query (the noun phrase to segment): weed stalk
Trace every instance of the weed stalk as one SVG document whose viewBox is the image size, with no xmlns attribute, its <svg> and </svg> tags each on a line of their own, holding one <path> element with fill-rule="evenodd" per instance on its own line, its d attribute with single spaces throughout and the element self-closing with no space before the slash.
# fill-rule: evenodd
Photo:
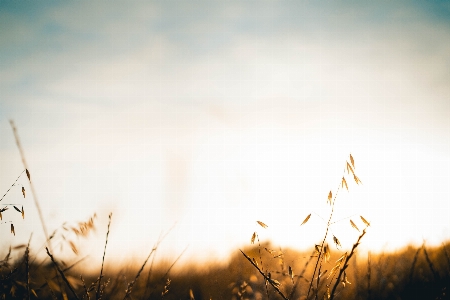
<svg viewBox="0 0 450 300">
<path fill-rule="evenodd" d="M 102 263 L 99 277 L 97 290 L 96 293 L 96 299 L 100 299 L 101 281 L 103 274 L 104 263 L 105 259 L 106 249 L 107 246 L 110 229 L 110 226 L 112 217 L 112 213 L 110 213 L 109 216 L 109 220 L 108 224 L 106 237 L 102 259 Z"/>
</svg>

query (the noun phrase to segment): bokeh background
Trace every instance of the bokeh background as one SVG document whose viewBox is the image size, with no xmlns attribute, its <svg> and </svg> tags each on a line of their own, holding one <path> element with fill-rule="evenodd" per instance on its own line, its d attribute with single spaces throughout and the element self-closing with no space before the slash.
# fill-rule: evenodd
<svg viewBox="0 0 450 300">
<path fill-rule="evenodd" d="M 355 170 L 363 185 L 357 185 L 349 179 L 349 191 L 339 191 L 333 233 L 349 248 L 359 234 L 349 225 L 348 216 L 361 227 L 360 214 L 372 223 L 361 247 L 375 251 L 395 250 L 409 243 L 437 245 L 450 238 L 450 9 L 449 1 L 413 1 L 377 2 L 331 1 L 152 1 L 148 2 L 60 1 L 0 1 L 0 192 L 2 196 L 24 169 L 8 120 L 15 120 L 49 232 L 65 223 L 77 223 L 97 213 L 97 233 L 84 244 L 84 251 L 98 260 L 103 247 L 109 211 L 114 213 L 107 253 L 114 262 L 146 256 L 161 234 L 173 227 L 160 246 L 164 256 L 173 258 L 189 247 L 183 258 L 193 260 L 224 259 L 248 243 L 255 229 L 263 240 L 271 240 L 277 245 L 303 249 L 321 241 L 328 213 L 327 192 L 337 192 L 350 152 L 355 159 Z M 26 219 L 11 209 L 3 214 L 1 251 L 27 241 L 33 232 L 32 243 L 37 249 L 45 238 L 30 193 L 24 200 L 19 187 L 29 188 L 24 175 L 1 202 L 24 205 Z M 16 236 L 11 235 L 8 220 L 15 222 Z M 308 213 L 313 213 L 309 223 L 299 226 Z M 264 230 L 256 224 L 257 219 L 270 226 Z"/>
</svg>

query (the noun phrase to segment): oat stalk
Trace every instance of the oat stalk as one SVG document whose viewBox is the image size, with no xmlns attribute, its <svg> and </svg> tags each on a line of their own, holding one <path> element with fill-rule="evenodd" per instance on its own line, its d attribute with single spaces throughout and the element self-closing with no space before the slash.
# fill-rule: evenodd
<svg viewBox="0 0 450 300">
<path fill-rule="evenodd" d="M 33 195 L 34 202 L 36 207 L 45 236 L 48 246 L 51 250 L 51 244 L 49 240 L 49 236 L 48 233 L 40 206 L 34 186 L 32 182 L 29 173 L 28 169 L 29 170 L 25 157 L 23 149 L 21 145 L 19 137 L 15 126 L 13 121 L 11 120 L 10 119 L 10 124 L 12 128 L 17 146 L 21 156 L 22 162 L 26 171 L 29 180 L 31 191 Z"/>
<path fill-rule="evenodd" d="M 328 220 L 325 234 L 320 247 L 321 251 L 319 251 L 318 257 L 310 283 L 307 295 L 307 299 L 308 299 L 312 288 L 315 276 L 318 268 L 318 274 L 320 274 L 322 265 L 322 263 L 318 264 L 321 260 L 323 252 L 322 250 L 324 246 L 330 228 L 332 217 L 334 212 L 335 202 L 341 186 L 341 184 L 339 184 L 333 199 L 331 203 L 331 212 Z M 316 298 L 320 282 L 320 276 L 317 276 L 316 293 Z"/>
<path fill-rule="evenodd" d="M 10 120 L 10 124 L 12 128 L 15 139 L 21 158 L 30 186 L 34 201 L 39 217 L 40 221 L 45 237 L 45 242 L 50 250 L 52 252 L 53 252 L 47 229 L 42 212 L 34 186 L 32 181 L 27 163 L 23 149 L 13 120 Z M 64 288 L 58 277 L 57 277 L 63 296 L 67 296 L 65 293 Z"/>
<path fill-rule="evenodd" d="M 342 282 L 341 280 L 342 276 L 345 272 L 349 265 L 348 263 L 349 261 L 355 253 L 356 249 L 359 245 L 362 238 L 366 233 L 366 227 L 358 238 L 356 242 L 353 246 L 350 253 L 346 256 L 344 263 L 342 268 L 340 268 L 339 274 L 336 280 L 330 295 L 330 300 L 333 300 L 338 285 Z"/>
<path fill-rule="evenodd" d="M 15 184 L 21 176 L 25 171 L 24 169 L 14 182 L 5 193 L 0 200 L 1 202 L 5 196 L 6 196 L 13 186 L 15 186 Z"/>
<path fill-rule="evenodd" d="M 258 250 L 261 267 L 261 272 L 265 273 L 264 272 L 263 263 L 262 259 L 261 250 L 261 245 L 260 241 L 259 236 L 256 231 L 253 233 L 252 240 L 252 245 L 254 242 L 255 238 L 257 239 L 258 243 Z M 267 282 L 265 279 L 265 286 L 267 298 L 269 298 L 269 292 L 267 284 Z M 256 265 L 256 264 L 257 263 L 253 264 Z M 258 220 L 257 222 L 259 222 Z"/>
</svg>

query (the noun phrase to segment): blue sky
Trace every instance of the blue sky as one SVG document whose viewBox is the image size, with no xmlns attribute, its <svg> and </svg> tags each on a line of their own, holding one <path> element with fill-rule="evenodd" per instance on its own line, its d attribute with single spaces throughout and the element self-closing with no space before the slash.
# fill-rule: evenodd
<svg viewBox="0 0 450 300">
<path fill-rule="evenodd" d="M 161 232 L 178 223 L 167 241 L 167 248 L 177 254 L 188 244 L 192 255 L 221 257 L 249 240 L 259 219 L 271 226 L 267 237 L 280 244 L 300 247 L 313 245 L 321 230 L 320 217 L 306 230 L 297 226 L 309 212 L 327 215 L 326 198 L 329 190 L 336 190 L 349 152 L 354 155 L 363 186 L 353 186 L 349 194 L 343 194 L 341 217 L 362 213 L 375 224 L 367 236 L 367 247 L 380 250 L 398 247 L 408 242 L 420 243 L 424 239 L 435 244 L 450 237 L 449 210 L 450 159 L 450 7 L 448 1 L 363 3 L 350 1 L 336 2 L 210 2 L 153 1 L 144 4 L 139 2 L 36 2 L 2 1 L 0 5 L 0 160 L 1 191 L 6 190 L 22 169 L 8 120 L 13 119 L 17 125 L 50 230 L 65 222 L 76 222 L 96 212 L 103 225 L 110 210 L 114 212 L 112 248 L 119 252 L 151 247 Z M 16 225 L 21 233 L 11 243 L 27 240 L 31 231 L 35 231 L 34 239 L 42 238 L 32 201 L 24 203 L 31 217 Z M 336 232 L 353 242 L 355 234 L 346 222 L 336 224 Z M 8 196 L 10 201 L 23 201 L 17 191 Z"/>
</svg>

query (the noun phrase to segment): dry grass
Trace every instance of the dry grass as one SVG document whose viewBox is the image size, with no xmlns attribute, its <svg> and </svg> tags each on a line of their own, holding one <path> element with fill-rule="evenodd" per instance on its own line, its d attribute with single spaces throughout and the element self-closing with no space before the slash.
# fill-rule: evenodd
<svg viewBox="0 0 450 300">
<path fill-rule="evenodd" d="M 111 271 L 104 267 L 109 264 L 106 254 L 112 218 L 110 213 L 100 271 L 95 273 L 80 274 L 82 268 L 74 268 L 83 264 L 85 258 L 78 258 L 82 252 L 77 242 L 81 239 L 88 239 L 95 228 L 96 215 L 73 225 L 64 224 L 48 236 L 31 181 L 31 177 L 14 125 L 11 121 L 25 168 L 1 198 L 0 202 L 10 193 L 20 193 L 26 198 L 28 187 L 19 184 L 21 179 L 27 180 L 36 202 L 46 240 L 44 245 L 37 250 L 30 247 L 31 235 L 28 244 L 10 248 L 0 263 L 0 297 L 4 299 L 234 299 L 431 299 L 450 299 L 450 258 L 448 253 L 449 243 L 443 243 L 441 247 L 425 247 L 425 243 L 417 248 L 411 246 L 393 253 L 369 254 L 365 257 L 357 256 L 356 250 L 371 224 L 362 216 L 348 220 L 349 229 L 360 233 L 352 247 L 344 250 L 337 236 L 330 233 L 332 225 L 342 220 L 334 221 L 333 214 L 340 189 L 351 189 L 351 180 L 357 185 L 363 183 L 355 173 L 355 161 L 351 154 L 345 165 L 344 173 L 335 192 L 329 191 L 326 199 L 330 210 L 324 234 L 308 251 L 300 252 L 293 249 L 281 249 L 267 242 L 262 243 L 257 232 L 252 233 L 249 246 L 235 253 L 227 264 L 186 265 L 175 274 L 171 269 L 178 260 L 155 262 L 155 255 L 159 245 L 167 234 L 160 237 L 145 260 L 134 268 Z M 0 212 L 3 224 L 10 224 L 12 235 L 17 230 L 8 219 L 9 214 L 20 213 L 25 219 L 25 208 L 18 203 L 5 203 Z M 75 258 L 69 263 L 59 258 L 51 248 L 69 248 Z M 313 214 L 306 212 L 303 220 L 299 226 L 308 226 Z M 36 256 L 45 249 L 47 257 L 39 262 Z M 263 231 L 269 226 L 263 222 L 256 221 Z M 13 262 L 12 256 L 20 257 Z M 147 268 L 147 276 L 142 276 Z"/>
<path fill-rule="evenodd" d="M 343 288 L 350 283 L 347 277 L 346 270 L 349 266 L 349 261 L 353 256 L 362 238 L 366 234 L 366 229 L 370 224 L 364 217 L 360 217 L 365 226 L 357 241 L 349 251 L 341 254 L 340 258 L 336 260 L 332 269 L 323 271 L 324 266 L 330 262 L 331 252 L 329 244 L 327 241 L 329 237 L 329 231 L 334 223 L 333 216 L 337 197 L 341 188 L 345 188 L 348 192 L 349 187 L 346 176 L 351 176 L 358 186 L 362 182 L 355 173 L 355 162 L 351 153 L 349 157 L 350 163 L 346 161 L 344 173 L 333 197 L 333 191 L 328 192 L 327 202 L 330 206 L 330 211 L 324 235 L 320 243 L 314 246 L 315 251 L 313 256 L 317 257 L 313 272 L 307 281 L 308 285 L 308 289 L 306 293 L 306 299 L 312 298 L 316 299 L 320 298 L 333 299 L 337 292 L 338 285 L 342 283 Z M 244 256 L 260 274 L 264 279 L 266 287 L 266 297 L 271 298 L 267 286 L 270 285 L 282 299 L 287 299 L 296 293 L 302 294 L 296 290 L 298 287 L 294 280 L 294 268 L 289 265 L 287 275 L 291 278 L 292 284 L 291 289 L 282 290 L 280 281 L 286 273 L 282 267 L 281 277 L 274 278 L 273 273 L 269 269 L 265 269 L 260 255 L 260 265 L 257 264 L 255 259 L 241 251 Z M 338 238 L 333 235 L 332 240 L 337 249 L 343 248 Z M 312 215 L 310 212 L 299 226 L 304 226 L 310 219 Z M 359 232 L 361 232 L 353 220 L 350 220 L 350 226 Z M 284 267 L 283 253 L 273 256 L 273 258 L 280 257 Z M 268 227 L 264 222 L 256 221 L 264 229 Z M 251 241 L 252 245 L 254 240 L 258 235 L 254 232 Z M 260 254 L 260 243 L 258 250 Z M 268 251 L 272 256 L 273 252 Z M 301 278 L 296 278 L 297 282 Z"/>
<path fill-rule="evenodd" d="M 101 299 L 123 299 L 127 294 L 126 289 L 133 283 L 128 295 L 135 299 L 188 299 L 191 293 L 195 299 L 267 299 L 267 284 L 269 288 L 269 299 L 305 299 L 308 288 L 312 278 L 316 287 L 317 275 L 313 279 L 314 262 L 317 258 L 316 246 L 307 252 L 299 252 L 292 249 L 283 249 L 282 256 L 276 246 L 269 243 L 262 243 L 256 247 L 252 245 L 242 250 L 246 256 L 237 251 L 227 265 L 212 263 L 206 266 L 187 265 L 175 274 L 170 271 L 174 262 L 159 262 L 153 268 L 153 277 L 149 280 L 135 274 L 142 274 L 149 267 L 143 264 L 139 267 L 103 273 L 102 290 Z M 333 280 L 329 288 L 331 297 L 335 285 L 334 299 L 447 299 L 450 279 L 445 251 L 449 244 L 438 247 L 426 247 L 428 259 L 422 247 L 408 247 L 395 253 L 371 254 L 370 258 L 353 255 L 342 256 L 338 251 L 332 251 L 325 266 L 328 271 L 321 274 L 320 288 L 327 297 L 327 285 Z M 6 299 L 12 299 L 14 294 L 17 299 L 44 299 L 52 298 L 63 299 L 63 293 L 60 288 L 52 262 L 42 263 L 35 260 L 36 251 L 27 246 L 12 248 L 0 263 L 0 281 L 2 285 L 1 291 Z M 63 281 L 69 299 L 97 299 L 96 292 L 99 281 L 98 274 L 81 274 L 79 269 L 72 268 L 73 263 L 64 268 L 62 262 L 53 257 L 59 268 L 58 272 Z M 250 261 L 250 257 L 258 257 L 258 266 L 264 261 L 264 271 L 262 275 Z M 20 260 L 13 262 L 10 258 L 15 253 L 22 253 Z M 330 276 L 332 266 L 340 261 L 340 268 Z M 270 279 L 284 296 L 271 287 Z M 361 260 L 357 265 L 348 262 L 355 259 Z M 410 270 L 414 263 L 415 267 L 410 280 Z M 368 274 L 357 276 L 350 278 L 350 274 Z M 77 297 L 69 290 L 71 286 Z M 314 292 L 309 298 L 316 298 Z M 429 261 L 434 266 L 432 271 Z M 324 297 L 320 292 L 318 298 Z M 105 265 L 109 264 L 106 257 Z"/>
</svg>

